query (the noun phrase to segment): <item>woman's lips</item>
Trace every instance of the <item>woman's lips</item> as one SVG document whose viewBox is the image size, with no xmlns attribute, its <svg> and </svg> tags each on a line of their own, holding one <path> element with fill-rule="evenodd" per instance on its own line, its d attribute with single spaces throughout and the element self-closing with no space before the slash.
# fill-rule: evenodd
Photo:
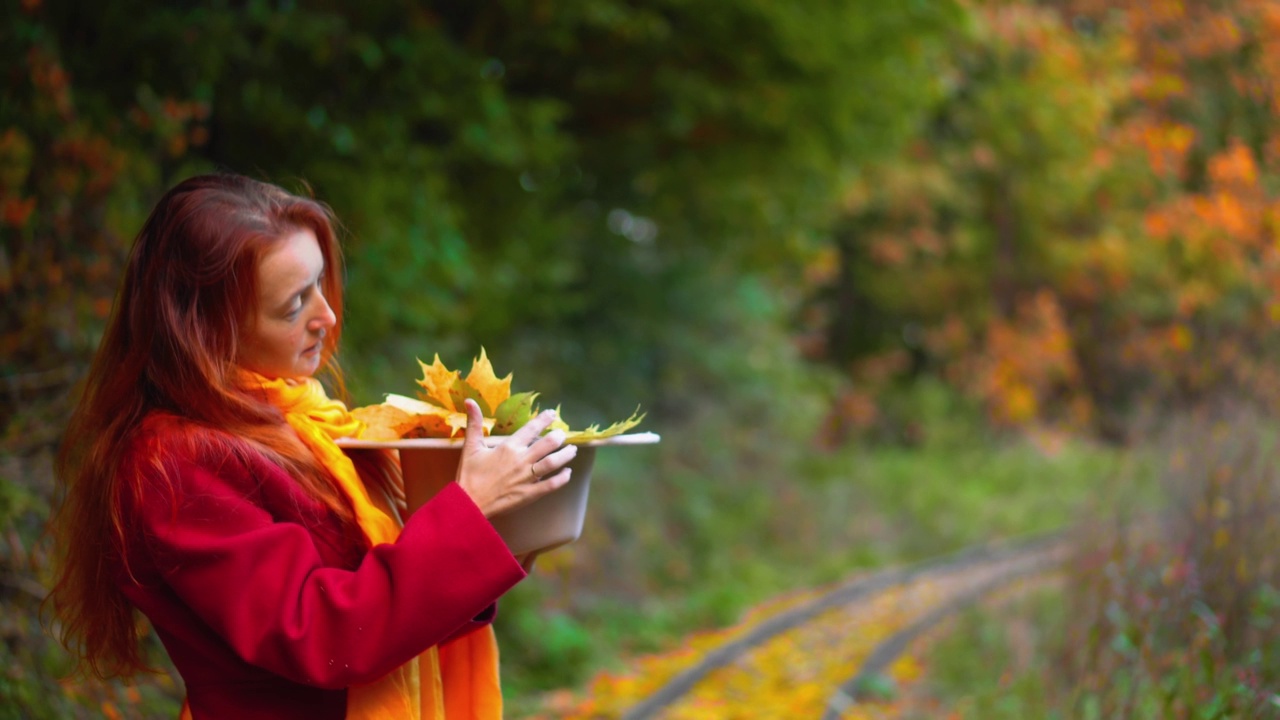
<svg viewBox="0 0 1280 720">
<path fill-rule="evenodd" d="M 322 331 L 318 333 L 316 342 L 302 351 L 302 355 L 308 355 L 317 353 L 321 349 L 326 333 Z"/>
</svg>

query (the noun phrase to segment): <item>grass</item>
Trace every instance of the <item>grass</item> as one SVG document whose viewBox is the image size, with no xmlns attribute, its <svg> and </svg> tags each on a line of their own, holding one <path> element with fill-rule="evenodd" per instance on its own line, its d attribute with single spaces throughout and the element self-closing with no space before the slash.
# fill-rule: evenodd
<svg viewBox="0 0 1280 720">
<path fill-rule="evenodd" d="M 990 606 L 966 610 L 927 654 L 928 690 L 955 718 L 1071 720 L 1193 718 L 1197 720 L 1271 718 L 1280 717 L 1280 698 L 1251 684 L 1251 678 L 1275 671 L 1276 653 L 1259 650 L 1242 657 L 1227 654 L 1211 623 L 1205 623 L 1200 639 L 1188 639 L 1181 648 L 1167 648 L 1140 661 L 1125 632 L 1106 635 L 1108 654 L 1127 659 L 1129 666 L 1107 675 L 1105 691 L 1076 683 L 1061 671 L 1079 638 L 1070 636 L 1066 615 L 1073 609 L 1058 587 L 1034 593 L 996 611 Z"/>
<path fill-rule="evenodd" d="M 1062 446 L 1048 451 L 1022 439 L 991 439 L 979 442 L 915 448 L 887 448 L 864 452 L 853 464 L 848 491 L 864 501 L 864 507 L 880 516 L 887 526 L 872 541 L 884 546 L 886 558 L 894 561 L 932 555 L 974 543 L 1053 530 L 1067 526 L 1115 474 L 1122 460 L 1115 451 L 1081 442 L 1062 440 Z"/>
<path fill-rule="evenodd" d="M 1067 717 L 1052 705 L 1049 697 L 1051 686 L 1047 679 L 1054 671 L 1049 647 L 1061 640 L 1052 633 L 1063 626 L 1064 604 L 1057 588 L 1048 588 L 1012 602 L 997 613 L 992 605 L 980 605 L 964 611 L 951 625 L 948 633 L 927 651 L 928 682 L 933 695 L 944 699 L 946 708 L 966 718 L 989 718 L 996 720 L 1033 718 L 1056 720 Z M 1005 672 L 1017 666 L 1017 672 Z"/>
</svg>

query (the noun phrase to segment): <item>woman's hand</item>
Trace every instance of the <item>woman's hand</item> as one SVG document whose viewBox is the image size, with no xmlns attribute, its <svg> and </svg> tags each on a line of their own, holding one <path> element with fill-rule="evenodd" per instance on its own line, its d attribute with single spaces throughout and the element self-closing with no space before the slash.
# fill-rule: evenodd
<svg viewBox="0 0 1280 720">
<path fill-rule="evenodd" d="M 555 411 L 544 411 L 524 425 L 502 444 L 489 448 L 483 442 L 483 418 L 478 405 L 468 398 L 465 405 L 468 420 L 457 481 L 487 517 L 492 517 L 525 504 L 559 488 L 569 481 L 571 472 L 566 466 L 576 455 L 577 447 L 573 445 L 564 446 L 565 434 L 555 429 L 543 437 L 541 433 L 554 421 Z"/>
</svg>

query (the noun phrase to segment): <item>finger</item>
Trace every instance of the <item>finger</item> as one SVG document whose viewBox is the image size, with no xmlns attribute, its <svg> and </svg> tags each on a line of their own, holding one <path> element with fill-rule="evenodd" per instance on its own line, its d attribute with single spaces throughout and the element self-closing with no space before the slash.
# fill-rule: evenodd
<svg viewBox="0 0 1280 720">
<path fill-rule="evenodd" d="M 571 478 L 572 472 L 571 468 L 566 467 L 544 478 L 533 487 L 540 494 L 544 494 L 552 492 L 568 483 Z"/>
<path fill-rule="evenodd" d="M 483 447 L 484 430 L 482 413 L 477 403 L 469 398 L 464 401 L 464 407 L 467 418 L 467 424 L 465 430 L 464 449 L 469 454 Z"/>
<path fill-rule="evenodd" d="M 535 458 L 539 458 L 548 455 L 565 445 L 566 434 L 561 429 L 555 429 L 536 439 L 529 447 L 530 454 Z"/>
<path fill-rule="evenodd" d="M 513 434 L 511 439 L 521 446 L 527 446 L 535 440 L 555 419 L 555 410 L 546 410 L 535 416 Z"/>
<path fill-rule="evenodd" d="M 549 476 L 566 466 L 577 456 L 577 446 L 569 445 L 549 454 L 532 464 L 533 473 L 539 477 Z"/>
</svg>

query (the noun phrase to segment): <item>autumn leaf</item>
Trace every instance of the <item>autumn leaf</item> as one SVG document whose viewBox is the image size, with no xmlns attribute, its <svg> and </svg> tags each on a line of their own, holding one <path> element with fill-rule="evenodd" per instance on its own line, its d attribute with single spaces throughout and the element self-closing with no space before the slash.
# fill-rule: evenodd
<svg viewBox="0 0 1280 720">
<path fill-rule="evenodd" d="M 581 431 L 567 431 L 566 443 L 581 443 L 593 440 L 603 439 L 619 435 L 636 426 L 644 419 L 645 414 L 639 414 L 638 407 L 636 412 L 626 420 L 616 422 L 603 429 L 599 429 L 597 425 L 592 425 Z"/>
<path fill-rule="evenodd" d="M 548 429 L 549 430 L 554 430 L 558 429 L 568 433 L 571 431 L 567 423 L 562 418 L 560 405 L 555 408 L 554 415 L 554 419 Z"/>
<path fill-rule="evenodd" d="M 449 410 L 425 401 L 396 394 L 387 394 L 385 404 L 405 412 L 410 418 L 397 427 L 401 438 L 424 438 L 428 437 L 445 438 L 457 437 L 463 434 L 467 425 L 467 417 L 465 412 Z M 484 421 L 485 434 L 490 434 L 494 423 L 493 419 L 486 417 Z"/>
<path fill-rule="evenodd" d="M 410 415 L 405 422 L 397 426 L 397 435 L 395 439 L 441 438 L 452 438 L 456 432 L 454 426 L 449 420 L 449 415 L 435 414 Z"/>
<path fill-rule="evenodd" d="M 367 425 L 362 437 L 375 440 L 391 440 L 405 438 L 454 438 L 464 434 L 467 424 L 464 401 L 469 398 L 477 403 L 483 416 L 486 434 L 511 435 L 540 411 L 535 404 L 538 392 L 511 393 L 512 374 L 499 380 L 482 346 L 480 356 L 474 360 L 471 370 L 464 380 L 459 371 L 448 369 L 436 354 L 431 365 L 418 361 L 424 377 L 416 382 L 421 389 L 419 399 L 390 393 L 382 405 L 359 408 L 352 412 Z M 612 437 L 623 433 L 639 424 L 645 416 L 637 411 L 629 418 L 601 429 L 597 424 L 575 432 L 563 419 L 557 406 L 556 417 L 544 432 L 558 429 L 565 432 L 567 443 L 580 443 Z"/>
<path fill-rule="evenodd" d="M 385 404 L 392 406 L 411 414 L 445 414 L 453 411 L 434 404 L 417 399 L 397 394 L 387 394 Z"/>
<path fill-rule="evenodd" d="M 494 433 L 500 435 L 509 435 L 532 418 L 534 411 L 533 403 L 539 393 L 533 392 L 523 392 L 509 397 L 499 405 L 495 413 L 495 420 Z"/>
<path fill-rule="evenodd" d="M 398 428 L 407 421 L 411 420 L 414 416 L 400 408 L 383 404 L 355 408 L 350 412 L 353 416 L 365 424 L 365 429 L 358 435 L 363 439 L 378 441 L 386 441 L 398 439 L 402 436 Z"/>
<path fill-rule="evenodd" d="M 460 412 L 465 412 L 465 399 L 471 399 L 477 403 L 483 415 L 487 417 L 493 415 L 492 406 L 484 399 L 479 390 L 460 377 L 457 377 L 449 390 L 449 394 L 453 407 Z"/>
<path fill-rule="evenodd" d="M 418 385 L 422 387 L 423 391 L 420 395 L 425 401 L 450 411 L 460 410 L 460 406 L 454 406 L 451 395 L 451 391 L 455 380 L 460 378 L 460 372 L 448 370 L 436 354 L 432 365 L 428 366 L 420 360 L 418 361 L 423 373 L 423 379 L 417 381 Z"/>
<path fill-rule="evenodd" d="M 488 358 L 484 347 L 482 345 L 480 356 L 473 361 L 473 365 L 464 382 L 476 391 L 483 400 L 480 407 L 496 409 L 511 396 L 511 388 L 512 374 L 508 373 L 506 377 L 498 379 Z M 490 410 L 485 410 L 486 416 L 491 414 Z"/>
</svg>

